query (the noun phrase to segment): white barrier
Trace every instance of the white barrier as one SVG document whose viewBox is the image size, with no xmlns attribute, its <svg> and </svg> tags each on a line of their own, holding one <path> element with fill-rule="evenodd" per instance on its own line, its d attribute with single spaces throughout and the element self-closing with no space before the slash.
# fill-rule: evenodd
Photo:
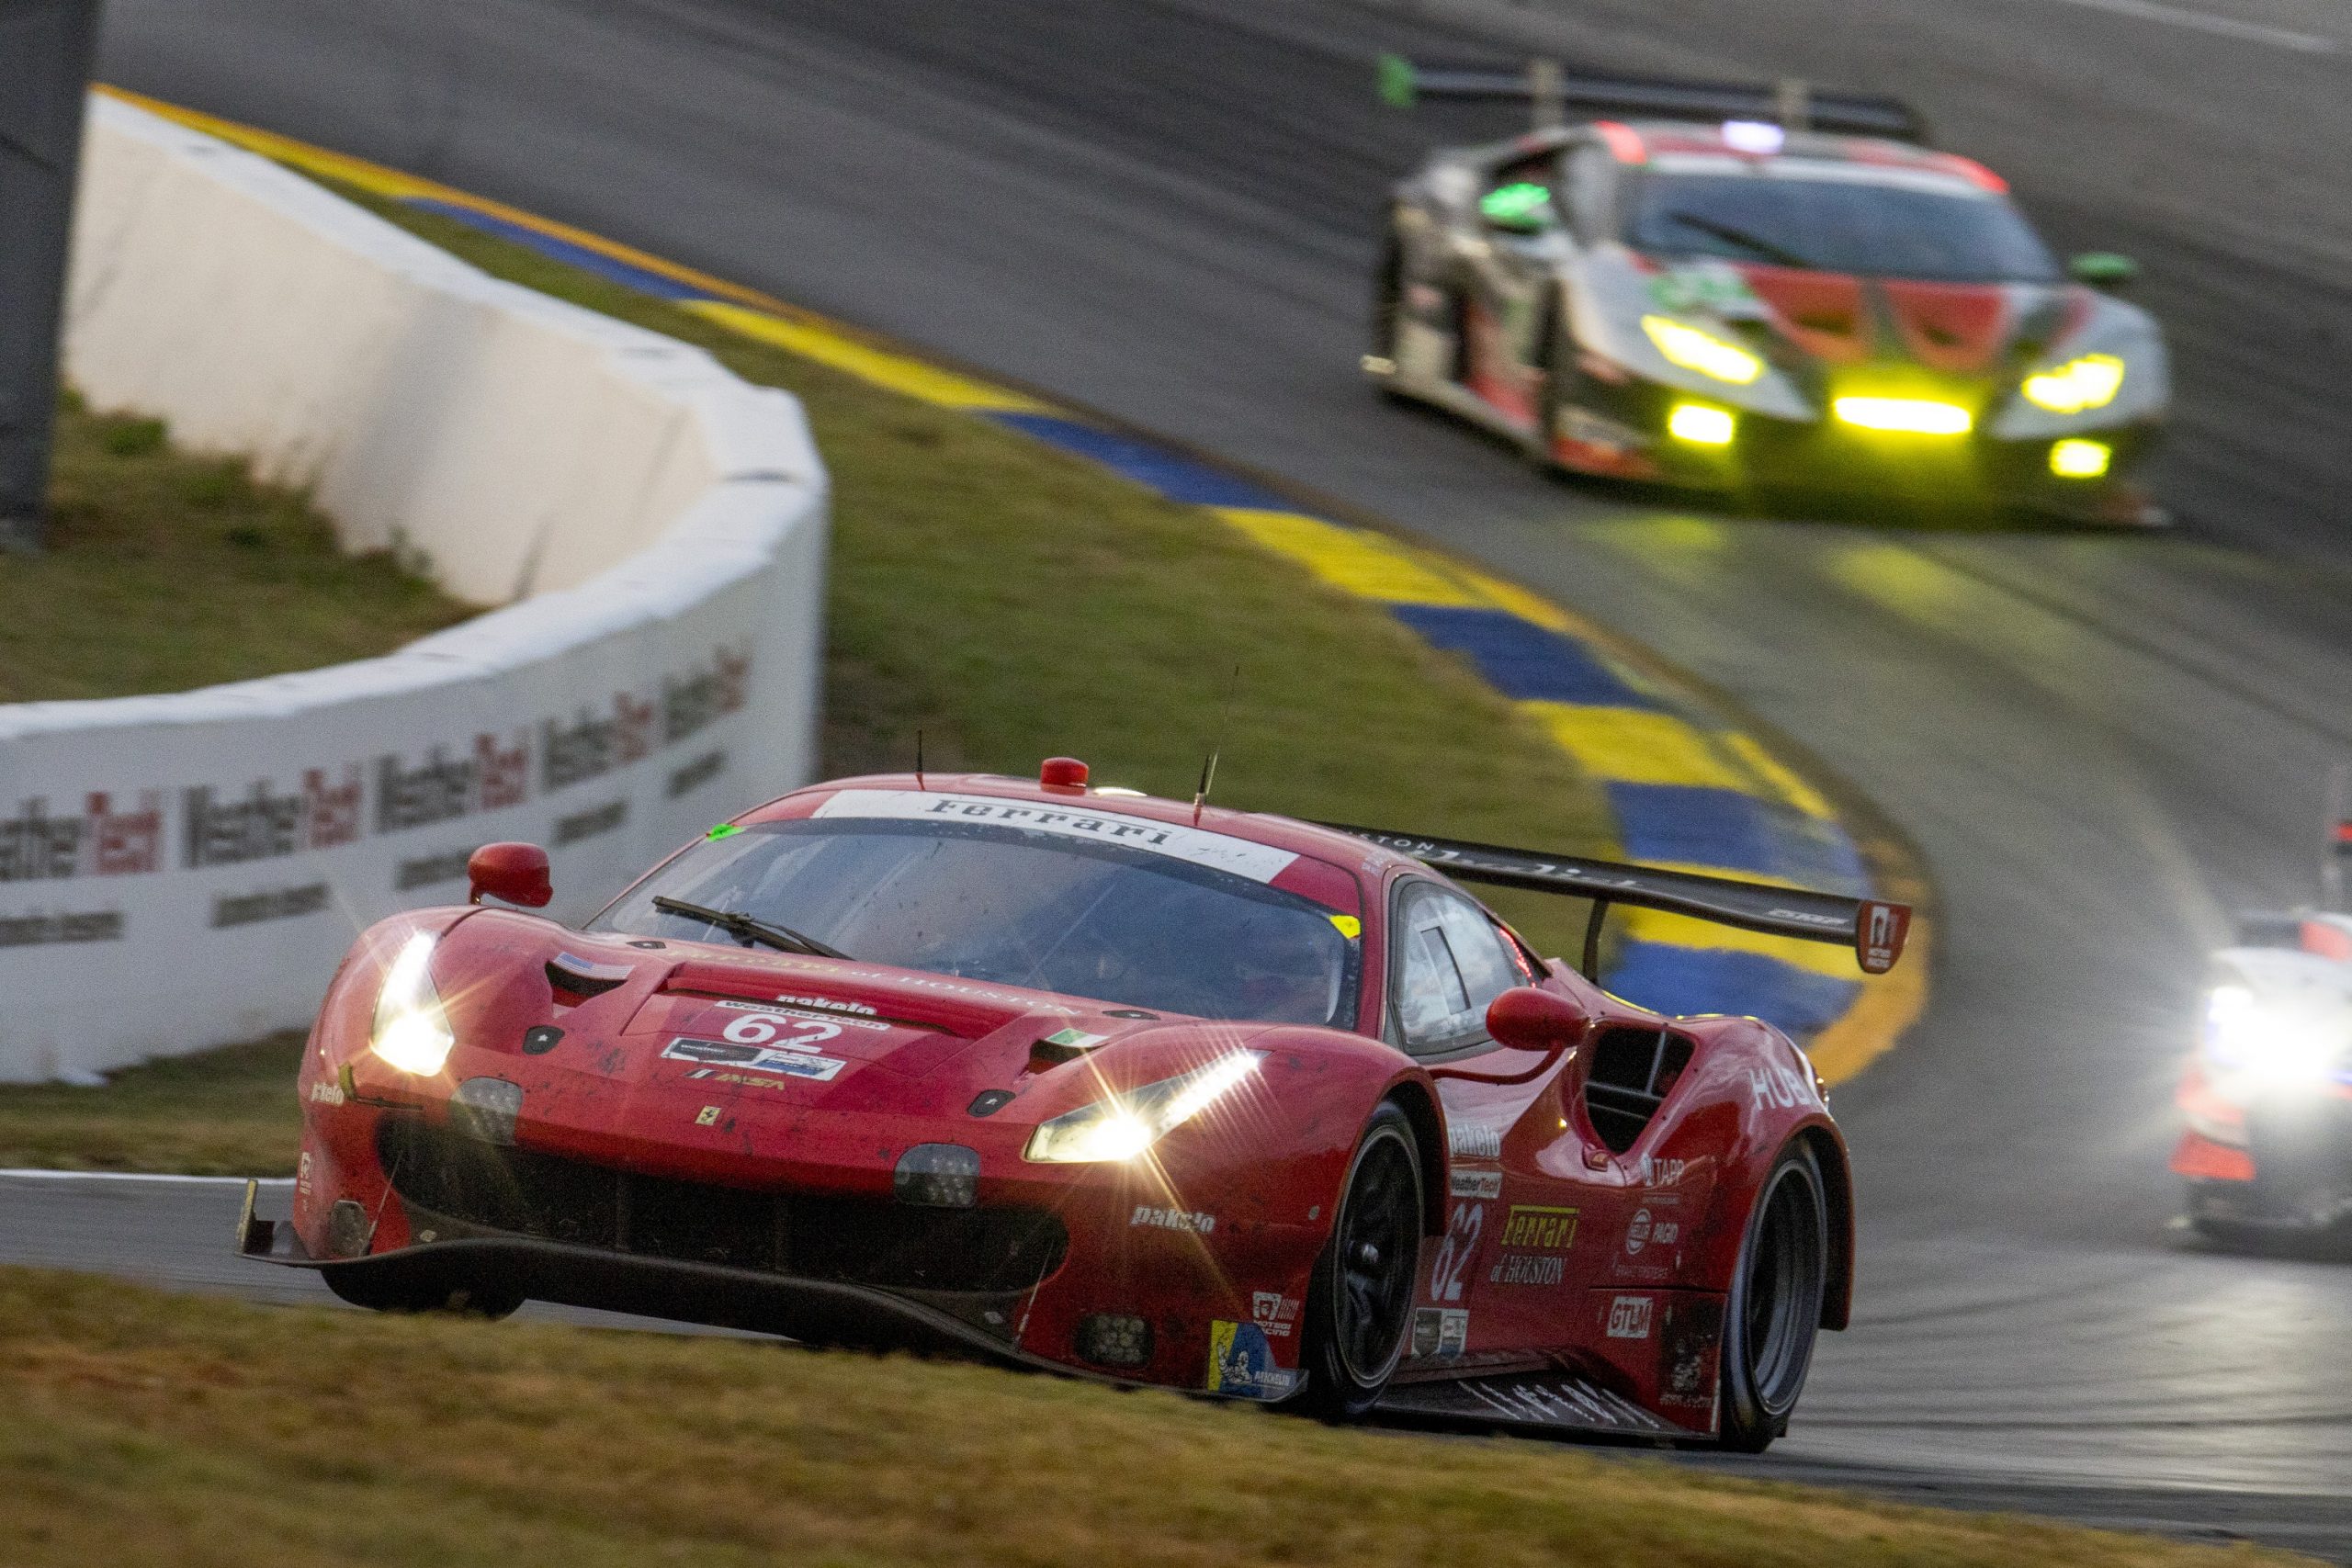
<svg viewBox="0 0 2352 1568">
<path fill-rule="evenodd" d="M 353 932 L 395 908 L 463 898 L 465 854 L 493 839 L 533 839 L 550 848 L 560 914 L 582 916 L 697 829 L 808 778 L 814 765 L 827 517 L 826 476 L 793 399 L 741 382 L 702 352 L 488 277 L 274 164 L 118 103 L 94 102 L 68 309 L 67 372 L 94 405 L 162 415 L 184 446 L 251 454 L 263 477 L 309 486 L 350 546 L 420 550 L 445 588 L 479 603 L 519 601 L 376 660 L 164 696 L 0 706 L 0 1081 L 68 1077 L 306 1023 Z"/>
</svg>

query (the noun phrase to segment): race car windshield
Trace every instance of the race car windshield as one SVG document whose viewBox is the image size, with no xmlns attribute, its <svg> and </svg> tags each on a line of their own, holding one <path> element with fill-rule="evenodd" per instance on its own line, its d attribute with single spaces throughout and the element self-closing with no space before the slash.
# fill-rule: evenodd
<svg viewBox="0 0 2352 1568">
<path fill-rule="evenodd" d="M 657 896 L 790 929 L 865 961 L 1200 1017 L 1349 1027 L 1354 1020 L 1358 978 L 1357 948 L 1323 905 L 1243 876 L 1128 846 L 1077 842 L 993 824 L 803 820 L 761 825 L 693 847 L 601 914 L 589 929 L 682 940 L 734 941 L 714 922 L 655 907 Z"/>
<path fill-rule="evenodd" d="M 1946 282 L 2052 282 L 2060 274 L 2042 242 L 2014 207 L 1990 195 L 1950 194 L 1905 186 L 1747 175 L 1656 174 L 1643 181 L 1628 227 L 1627 243 L 1646 254 L 1679 257 L 1702 257 L 1886 277 Z"/>
</svg>

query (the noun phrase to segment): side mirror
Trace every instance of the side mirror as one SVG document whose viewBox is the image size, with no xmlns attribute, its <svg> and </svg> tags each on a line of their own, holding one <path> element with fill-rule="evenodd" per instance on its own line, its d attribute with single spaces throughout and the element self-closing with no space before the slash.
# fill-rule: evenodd
<svg viewBox="0 0 2352 1568">
<path fill-rule="evenodd" d="M 480 904 L 486 894 L 507 903 L 536 908 L 545 907 L 552 898 L 548 854 L 542 847 L 524 842 L 497 842 L 480 847 L 469 857 L 468 871 L 470 886 L 469 903 Z"/>
<path fill-rule="evenodd" d="M 1534 235 L 1545 231 L 1552 224 L 1552 194 L 1548 186 L 1525 181 L 1504 185 L 1484 196 L 1478 206 L 1482 219 L 1489 229 L 1520 235 Z"/>
<path fill-rule="evenodd" d="M 1501 992 L 1488 1007 L 1486 1021 L 1488 1034 L 1498 1043 L 1519 1050 L 1558 1053 L 1580 1042 L 1591 1021 L 1589 1013 L 1579 1004 L 1556 993 L 1532 987 L 1517 987 Z"/>
<path fill-rule="evenodd" d="M 2120 288 L 2135 280 L 2140 273 L 2137 263 L 2130 257 L 2113 253 L 2096 252 L 2075 255 L 2067 265 L 2068 275 L 2076 281 L 2094 288 L 2108 289 Z"/>
</svg>

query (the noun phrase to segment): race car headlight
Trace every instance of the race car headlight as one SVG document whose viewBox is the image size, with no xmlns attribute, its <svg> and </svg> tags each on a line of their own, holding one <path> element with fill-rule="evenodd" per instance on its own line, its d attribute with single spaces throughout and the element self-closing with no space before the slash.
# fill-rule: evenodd
<svg viewBox="0 0 2352 1568">
<path fill-rule="evenodd" d="M 379 1059 L 400 1071 L 415 1076 L 433 1076 L 442 1071 L 455 1041 L 440 998 L 430 978 L 430 961 L 436 941 L 431 933 L 419 932 L 410 937 L 387 969 L 378 999 L 371 1035 L 371 1049 Z"/>
<path fill-rule="evenodd" d="M 1754 382 L 1763 371 L 1763 361 L 1755 354 L 1698 328 L 1658 315 L 1645 315 L 1640 322 L 1661 355 L 1669 363 L 1730 384 L 1746 385 Z"/>
<path fill-rule="evenodd" d="M 1849 426 L 1872 431 L 1936 435 L 1962 435 L 1972 428 L 1973 419 L 1968 408 L 1940 400 L 1887 397 L 1839 396 L 1833 400 L 1833 410 L 1839 422 Z"/>
<path fill-rule="evenodd" d="M 2207 1051 L 2217 1066 L 2238 1072 L 2264 1087 L 2288 1088 L 2322 1083 L 2331 1075 L 2347 1043 L 2343 1028 L 2325 1020 L 2301 1017 L 2269 1005 L 2245 986 L 2225 985 L 2214 987 L 2207 996 L 2205 1032 Z"/>
<path fill-rule="evenodd" d="M 2105 407 L 2115 400 L 2125 378 L 2126 367 L 2122 359 L 2108 354 L 2088 354 L 2030 376 L 2022 382 L 2021 394 L 2037 407 L 2054 413 L 2072 414 Z"/>
<path fill-rule="evenodd" d="M 1127 1160 L 1144 1153 L 1169 1132 L 1195 1117 L 1256 1073 L 1263 1053 L 1237 1049 L 1193 1071 L 1136 1089 L 1041 1122 L 1029 1140 L 1023 1157 L 1039 1163 L 1089 1163 Z"/>
</svg>

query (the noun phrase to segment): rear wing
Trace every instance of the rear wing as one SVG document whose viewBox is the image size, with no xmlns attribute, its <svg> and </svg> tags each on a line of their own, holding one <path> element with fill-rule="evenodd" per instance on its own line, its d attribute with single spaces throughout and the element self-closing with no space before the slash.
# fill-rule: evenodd
<svg viewBox="0 0 2352 1568">
<path fill-rule="evenodd" d="M 1786 79 L 1769 85 L 1618 77 L 1565 71 L 1556 62 L 1536 59 L 1523 68 L 1420 64 L 1396 54 L 1383 54 L 1378 62 L 1380 96 L 1394 107 L 1411 108 L 1419 100 L 1517 101 L 1531 105 L 1538 130 L 1558 126 L 1571 115 L 1585 118 L 1620 117 L 1708 122 L 1739 119 L 1770 121 L 1790 130 L 1883 137 L 1922 144 L 1928 139 L 1927 122 L 1909 104 L 1887 95 L 1821 90 L 1801 80 Z"/>
<path fill-rule="evenodd" d="M 1897 963 L 1907 937 L 1912 909 L 1905 904 L 1774 886 L 1770 885 L 1333 823 L 1321 824 L 1419 860 L 1457 880 L 1589 898 L 1595 905 L 1586 931 L 1582 969 L 1588 978 L 1597 978 L 1600 937 L 1607 909 L 1616 903 L 1657 909 L 1773 935 L 1850 946 L 1864 974 L 1884 974 Z"/>
</svg>

